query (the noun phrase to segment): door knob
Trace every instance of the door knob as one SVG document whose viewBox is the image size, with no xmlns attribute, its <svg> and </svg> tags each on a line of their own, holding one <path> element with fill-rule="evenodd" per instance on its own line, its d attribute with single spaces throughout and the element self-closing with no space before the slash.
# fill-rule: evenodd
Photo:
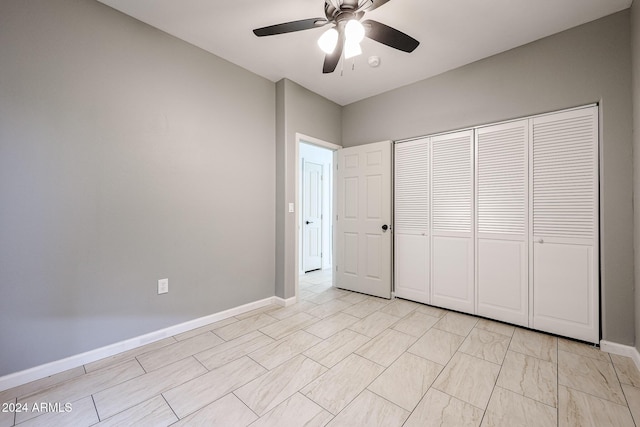
<svg viewBox="0 0 640 427">
<path fill-rule="evenodd" d="M 309 225 L 307 224 L 311 224 L 314 222 L 310 221 L 305 221 L 306 224 Z"/>
<path fill-rule="evenodd" d="M 544 240 L 542 238 L 538 238 L 540 239 L 537 239 L 537 243 L 541 243 L 540 244 L 544 243 Z"/>
<path fill-rule="evenodd" d="M 388 229 L 389 228 L 388 225 L 384 224 L 381 228 L 382 228 L 383 232 L 386 232 Z"/>
</svg>

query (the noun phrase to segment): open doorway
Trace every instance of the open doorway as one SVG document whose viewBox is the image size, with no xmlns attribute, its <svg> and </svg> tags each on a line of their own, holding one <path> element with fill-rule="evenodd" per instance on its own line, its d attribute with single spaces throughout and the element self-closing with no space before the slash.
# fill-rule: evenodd
<svg viewBox="0 0 640 427">
<path fill-rule="evenodd" d="M 333 221 L 334 197 L 333 178 L 334 174 L 333 157 L 334 151 L 342 147 L 323 141 L 298 134 L 297 143 L 297 202 L 295 206 L 299 206 L 297 217 L 297 262 L 298 279 L 296 295 L 310 287 L 330 287 L 333 283 L 332 267 L 333 263 Z"/>
</svg>

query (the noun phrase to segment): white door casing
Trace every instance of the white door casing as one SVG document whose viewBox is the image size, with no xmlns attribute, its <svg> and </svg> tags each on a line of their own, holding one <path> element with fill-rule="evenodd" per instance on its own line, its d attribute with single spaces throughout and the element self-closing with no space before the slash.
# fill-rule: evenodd
<svg viewBox="0 0 640 427">
<path fill-rule="evenodd" d="M 530 279 L 532 294 L 531 327 L 595 343 L 599 341 L 599 255 L 598 120 L 598 107 L 580 109 L 533 118 L 532 143 L 530 147 L 530 187 L 533 209 L 530 228 L 530 262 L 533 266 Z"/>
<path fill-rule="evenodd" d="M 430 303 L 429 268 L 430 229 L 429 222 L 429 138 L 422 139 L 395 144 L 395 153 L 394 157 L 395 171 L 394 187 L 395 191 L 394 216 L 394 234 L 395 244 L 394 248 L 395 270 L 394 287 L 396 296 L 424 303 Z"/>
<path fill-rule="evenodd" d="M 468 130 L 431 137 L 430 151 L 431 167 L 431 255 L 431 302 L 436 305 L 469 313 L 475 313 L 474 280 L 474 267 L 473 208 L 473 130 Z"/>
<path fill-rule="evenodd" d="M 303 201 L 302 205 L 303 209 L 302 215 L 303 245 L 303 257 L 302 264 L 304 273 L 322 268 L 322 248 L 323 244 L 322 235 L 322 227 L 323 191 L 322 187 L 323 171 L 323 166 L 320 164 L 303 160 Z"/>
<path fill-rule="evenodd" d="M 523 120 L 504 124 L 483 127 L 476 130 L 476 257 L 477 313 L 483 316 L 528 327 L 529 319 L 528 298 L 529 294 L 528 261 L 528 163 L 529 120 Z"/>
<path fill-rule="evenodd" d="M 391 221 L 392 217 L 391 204 L 391 141 L 386 141 L 338 150 L 336 165 L 336 204 L 337 212 L 336 227 L 336 247 L 335 286 L 345 289 L 385 298 L 391 298 Z"/>
</svg>

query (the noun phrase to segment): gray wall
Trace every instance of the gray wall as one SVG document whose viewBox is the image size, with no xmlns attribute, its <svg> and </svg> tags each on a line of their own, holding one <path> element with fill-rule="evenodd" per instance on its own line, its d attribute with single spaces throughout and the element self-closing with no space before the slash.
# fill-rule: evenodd
<svg viewBox="0 0 640 427">
<path fill-rule="evenodd" d="M 632 142 L 630 36 L 630 16 L 627 10 L 420 82 L 343 107 L 343 146 L 350 146 L 387 139 L 394 140 L 456 129 L 596 102 L 600 102 L 602 123 L 601 206 L 601 266 L 603 339 L 627 345 L 634 344 L 634 275 L 632 182 Z"/>
<path fill-rule="evenodd" d="M 635 280 L 636 285 L 635 292 L 635 343 L 636 347 L 640 352 L 640 243 L 640 5 L 637 0 L 633 3 L 631 11 L 632 48 L 633 118 L 633 152 L 634 174 L 634 238 Z"/>
<path fill-rule="evenodd" d="M 1 0 L 0 13 L 0 376 L 274 295 L 275 274 L 275 84 L 91 0 Z M 157 279 L 169 277 L 169 294 L 156 295 Z"/>
<path fill-rule="evenodd" d="M 341 145 L 341 120 L 342 108 L 337 104 L 322 97 L 287 79 L 276 82 L 277 104 L 277 140 L 276 231 L 277 235 L 276 254 L 276 296 L 287 298 L 295 296 L 295 280 L 298 273 L 298 266 L 296 265 L 295 234 L 296 213 L 288 213 L 288 203 L 295 202 L 295 172 L 297 160 L 295 154 L 296 132 L 335 144 Z"/>
</svg>

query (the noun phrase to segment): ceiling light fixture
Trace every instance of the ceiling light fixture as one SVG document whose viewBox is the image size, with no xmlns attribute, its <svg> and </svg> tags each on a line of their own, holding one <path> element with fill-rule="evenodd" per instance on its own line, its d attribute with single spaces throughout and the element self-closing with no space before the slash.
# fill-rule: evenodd
<svg viewBox="0 0 640 427">
<path fill-rule="evenodd" d="M 354 42 L 348 39 L 345 41 L 344 48 L 344 54 L 346 60 L 359 55 L 362 54 L 362 50 L 360 45 L 358 42 Z"/>
<path fill-rule="evenodd" d="M 345 59 L 348 59 L 362 54 L 360 43 L 364 38 L 365 34 L 365 30 L 362 24 L 358 20 L 352 19 L 347 22 L 345 29 L 345 43 L 344 47 Z"/>
<path fill-rule="evenodd" d="M 327 54 L 331 54 L 335 49 L 337 45 L 338 39 L 338 32 L 335 28 L 331 28 L 322 34 L 322 35 L 318 40 L 318 44 L 322 51 Z"/>
<path fill-rule="evenodd" d="M 357 19 L 351 19 L 346 24 L 344 28 L 345 39 L 344 42 L 344 55 L 347 60 L 363 53 L 360 45 L 365 36 L 365 28 Z M 322 34 L 317 42 L 322 51 L 327 54 L 331 54 L 335 51 L 339 38 L 339 33 L 335 28 L 331 28 Z"/>
<path fill-rule="evenodd" d="M 356 43 L 360 43 L 364 39 L 365 33 L 365 29 L 363 25 L 356 19 L 352 19 L 347 22 L 345 29 L 346 40 Z"/>
</svg>

